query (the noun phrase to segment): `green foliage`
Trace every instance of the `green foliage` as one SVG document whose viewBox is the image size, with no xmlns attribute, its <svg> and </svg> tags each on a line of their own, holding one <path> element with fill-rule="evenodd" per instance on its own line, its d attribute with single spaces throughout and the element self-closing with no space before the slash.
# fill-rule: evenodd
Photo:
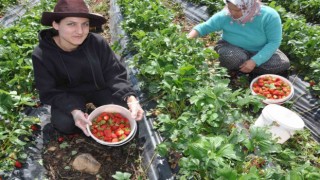
<svg viewBox="0 0 320 180">
<path fill-rule="evenodd" d="M 310 64 L 318 58 L 320 57 L 320 52 L 313 49 L 320 47 L 320 26 L 310 26 L 306 25 L 305 21 L 301 20 L 297 20 L 287 15 L 287 18 L 283 25 L 283 31 L 285 32 L 283 35 L 283 43 L 287 43 L 282 46 L 284 51 L 288 52 L 288 54 L 299 70 L 307 72 L 310 67 Z"/>
<path fill-rule="evenodd" d="M 115 175 L 112 175 L 113 178 L 117 180 L 130 180 L 131 174 L 126 172 L 122 173 L 124 172 L 121 172 L 117 171 Z"/>
<path fill-rule="evenodd" d="M 24 149 L 27 143 L 33 143 L 28 137 L 31 133 L 30 125 L 36 123 L 40 120 L 34 117 L 27 117 L 22 114 L 14 115 L 10 114 L 5 116 L 0 117 L 1 118 L 0 125 L 0 139 L 1 147 L 0 162 L 1 172 L 10 171 L 14 168 L 14 164 L 15 160 L 19 160 L 24 161 L 28 156 L 24 153 Z"/>
<path fill-rule="evenodd" d="M 318 50 L 320 46 L 320 26 L 316 25 L 312 25 L 308 24 L 303 16 L 299 16 L 293 13 L 287 13 L 285 9 L 281 6 L 277 5 L 278 1 L 277 2 L 272 1 L 269 5 L 277 10 L 280 14 L 282 18 L 283 26 L 283 38 L 282 43 L 280 48 L 287 54 L 291 62 L 294 69 L 302 75 L 304 76 L 307 82 L 313 81 L 316 84 L 309 89 L 314 90 L 314 94 L 320 96 L 320 90 L 319 69 L 320 65 L 319 61 L 320 57 L 320 51 Z"/>
<path fill-rule="evenodd" d="M 0 85 L 2 89 L 17 89 L 19 93 L 30 93 L 33 91 L 32 86 L 33 78 L 32 69 L 31 54 L 34 48 L 37 43 L 37 33 L 41 27 L 38 23 L 41 15 L 31 12 L 25 15 L 19 22 L 12 26 L 6 28 L 2 27 L 0 33 L 0 43 L 2 46 L 2 51 L 0 55 L 0 65 L 1 67 L 0 74 L 2 78 Z"/>
<path fill-rule="evenodd" d="M 317 156 L 310 156 L 310 152 L 317 155 L 318 152 L 302 149 L 305 153 L 294 153 L 294 146 L 289 145 L 283 149 L 272 137 L 267 128 L 260 128 L 250 127 L 259 114 L 262 107 L 261 98 L 251 95 L 248 89 L 232 90 L 229 86 L 226 70 L 220 67 L 216 60 L 218 56 L 212 49 L 204 48 L 202 41 L 187 39 L 185 34 L 181 32 L 181 28 L 177 25 L 172 24 L 166 19 L 162 19 L 157 22 L 163 28 L 154 28 L 152 23 L 141 25 L 140 21 L 135 24 L 134 20 L 141 19 L 140 15 L 151 2 L 129 1 L 121 1 L 121 8 L 124 13 L 125 22 L 131 21 L 122 25 L 132 39 L 130 50 L 135 54 L 130 60 L 130 67 L 139 69 L 136 75 L 141 82 L 140 87 L 156 105 L 155 109 L 158 113 L 155 117 L 154 126 L 165 140 L 157 146 L 157 152 L 163 156 L 167 156 L 173 152 L 182 155 L 179 161 L 179 171 L 175 178 L 180 179 L 282 179 L 316 177 L 319 169 Z M 165 13 L 171 19 L 171 12 L 158 12 L 151 14 L 157 17 L 147 17 L 152 20 Z M 313 140 L 307 138 L 301 141 L 300 147 Z M 311 147 L 318 150 L 319 145 Z M 305 163 L 308 158 L 311 163 Z"/>
<path fill-rule="evenodd" d="M 3 16 L 9 8 L 13 6 L 18 4 L 18 0 L 0 0 L 0 18 L 2 14 Z"/>
<path fill-rule="evenodd" d="M 29 143 L 33 143 L 27 138 L 32 134 L 30 127 L 31 125 L 39 122 L 39 119 L 34 117 L 26 117 L 22 112 L 25 106 L 35 106 L 34 98 L 36 95 L 34 91 L 31 55 L 33 49 L 37 43 L 37 33 L 41 28 L 40 23 L 40 16 L 43 11 L 53 8 L 54 2 L 48 2 L 43 0 L 39 5 L 32 8 L 27 8 L 27 12 L 17 21 L 11 27 L 0 27 L 0 75 L 1 79 L 0 86 L 0 141 L 1 146 L 0 157 L 1 174 L 12 171 L 14 167 L 14 163 L 17 159 L 22 162 L 28 157 L 24 152 L 24 148 Z"/>
<path fill-rule="evenodd" d="M 315 85 L 311 86 L 310 85 L 310 89 L 315 91 L 315 94 L 317 94 L 319 98 L 320 96 L 320 79 L 319 81 L 320 73 L 320 57 L 318 58 L 314 61 L 311 62 L 310 67 L 313 71 L 311 72 L 314 72 L 307 75 L 308 79 L 305 79 L 310 82 L 315 82 Z"/>
<path fill-rule="evenodd" d="M 302 131 L 297 131 L 293 138 L 289 139 L 289 141 L 285 144 L 284 145 L 284 150 L 281 152 L 279 152 L 280 156 L 279 154 L 277 161 L 283 165 L 283 166 L 287 166 L 291 163 L 292 166 L 296 166 L 299 164 L 303 164 L 307 161 L 312 161 L 310 162 L 317 164 L 319 167 L 320 163 L 320 144 L 314 141 L 307 141 L 313 138 L 312 137 L 311 134 L 309 130 L 300 130 Z M 318 171 L 320 170 L 319 168 Z"/>
<path fill-rule="evenodd" d="M 147 32 L 151 32 L 157 29 L 161 29 L 165 28 L 168 23 L 173 20 L 173 14 L 163 6 L 160 0 L 146 0 L 142 1 L 130 0 L 120 0 L 116 2 L 121 6 L 122 14 L 126 17 L 122 23 L 123 29 L 130 35 L 137 31 L 142 30 Z M 142 9 L 139 7 L 145 7 Z"/>
<path fill-rule="evenodd" d="M 320 10 L 319 12 L 320 6 L 320 0 L 287 0 L 283 1 L 276 1 L 277 3 L 283 7 L 288 11 L 294 13 L 304 16 L 308 22 L 318 24 L 320 23 Z M 262 2 L 269 2 L 273 0 L 271 0 L 265 0 Z"/>
</svg>

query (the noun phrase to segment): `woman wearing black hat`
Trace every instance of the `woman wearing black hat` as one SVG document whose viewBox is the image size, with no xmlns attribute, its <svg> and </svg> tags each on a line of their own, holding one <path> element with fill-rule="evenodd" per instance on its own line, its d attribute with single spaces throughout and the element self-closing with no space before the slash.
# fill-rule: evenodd
<svg viewBox="0 0 320 180">
<path fill-rule="evenodd" d="M 41 23 L 47 26 L 52 26 L 53 28 L 42 30 L 39 34 L 39 44 L 33 52 L 32 57 L 36 87 L 39 91 L 40 99 L 42 103 L 51 105 L 51 121 L 54 127 L 59 131 L 63 133 L 70 134 L 77 132 L 80 128 L 87 136 L 86 124 L 91 124 L 87 118 L 87 114 L 83 112 L 85 108 L 86 103 L 91 102 L 98 106 L 111 103 L 121 105 L 129 108 L 133 117 L 137 120 L 141 120 L 144 113 L 136 97 L 136 94 L 127 78 L 126 68 L 118 61 L 110 47 L 103 37 L 98 34 L 89 32 L 90 26 L 99 27 L 107 21 L 102 15 L 90 13 L 88 8 L 83 0 L 59 0 L 56 5 L 53 12 L 44 12 L 42 16 Z"/>
</svg>

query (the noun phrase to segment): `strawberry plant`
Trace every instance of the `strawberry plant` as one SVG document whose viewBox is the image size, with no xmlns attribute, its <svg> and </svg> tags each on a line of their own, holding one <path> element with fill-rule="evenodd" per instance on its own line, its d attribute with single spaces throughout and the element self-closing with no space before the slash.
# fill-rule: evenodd
<svg viewBox="0 0 320 180">
<path fill-rule="evenodd" d="M 320 0 L 288 0 L 284 1 L 278 1 L 276 2 L 287 9 L 285 10 L 305 16 L 308 22 L 314 23 L 316 24 L 320 23 L 320 14 L 319 10 L 320 6 Z M 266 2 L 271 1 L 273 0 L 263 0 L 263 2 Z"/>
<path fill-rule="evenodd" d="M 12 165 L 15 160 L 18 159 L 24 160 L 28 155 L 24 153 L 24 149 L 27 143 L 33 143 L 27 137 L 32 133 L 32 129 L 30 127 L 33 123 L 37 122 L 37 118 L 31 117 L 27 117 L 20 114 L 15 116 L 11 114 L 1 116 L 0 127 L 1 157 L 0 162 L 0 166 L 2 171 L 11 171 L 14 167 Z"/>
<path fill-rule="evenodd" d="M 161 156 L 167 156 L 174 153 L 182 155 L 178 158 L 179 168 L 177 179 L 216 179 L 220 178 L 229 179 L 267 179 L 300 178 L 316 178 L 320 171 L 317 165 L 315 157 L 308 156 L 309 162 L 305 163 L 297 159 L 307 157 L 299 153 L 296 158 L 289 159 L 290 163 L 283 164 L 283 148 L 273 140 L 271 135 L 266 128 L 256 128 L 251 126 L 263 106 L 259 97 L 251 96 L 249 90 L 243 89 L 233 90 L 229 88 L 226 70 L 218 66 L 216 54 L 210 49 L 205 49 L 202 43 L 197 40 L 188 40 L 177 25 L 167 24 L 167 28 L 155 29 L 152 33 L 148 27 L 146 31 L 138 26 L 139 30 L 129 36 L 134 36 L 133 41 L 135 54 L 131 66 L 139 69 L 137 75 L 142 82 L 141 86 L 151 100 L 156 102 L 156 109 L 154 126 L 166 140 L 156 147 Z M 135 14 L 130 14 L 130 11 L 126 10 L 125 18 L 135 18 Z M 304 139 L 303 144 L 311 140 Z M 138 6 L 134 8 L 144 9 Z M 287 147 L 291 150 L 295 147 Z M 126 8 L 126 4 L 121 7 Z"/>
<path fill-rule="evenodd" d="M 310 85 L 310 89 L 314 91 L 314 94 L 318 95 L 319 99 L 320 97 L 320 78 L 319 80 L 320 74 L 320 58 L 317 59 L 310 64 L 310 67 L 313 71 L 313 73 L 308 74 L 306 78 L 304 79 L 308 81 L 309 81 Z"/>
<path fill-rule="evenodd" d="M 0 66 L 2 67 L 1 72 L 3 80 L 0 84 L 3 89 L 16 89 L 20 95 L 20 93 L 33 93 L 33 78 L 32 69 L 31 54 L 34 48 L 37 43 L 37 32 L 40 28 L 40 26 L 33 22 L 39 20 L 39 15 L 30 14 L 25 17 L 20 23 L 25 23 L 30 25 L 28 26 L 18 24 L 14 26 L 3 29 L 0 33 L 0 42 L 3 46 L 2 53 L 0 54 L 1 58 Z M 37 17 L 38 19 L 33 18 Z"/>
<path fill-rule="evenodd" d="M 1 174 L 12 171 L 15 167 L 15 161 L 19 158 L 19 162 L 23 164 L 23 161 L 28 157 L 24 150 L 29 143 L 33 143 L 28 137 L 31 135 L 33 130 L 32 125 L 39 123 L 39 119 L 35 117 L 28 117 L 22 113 L 25 106 L 34 106 L 36 93 L 34 90 L 31 57 L 31 53 L 34 47 L 37 43 L 37 33 L 42 27 L 38 24 L 42 10 L 53 7 L 53 2 L 41 1 L 38 6 L 28 9 L 25 15 L 21 17 L 21 19 L 9 27 L 1 27 L 0 36 L 0 74 L 1 78 L 0 87 L 0 145 L 1 143 L 0 160 Z M 16 167 L 20 167 L 18 162 Z M 2 3 L 1 3 L 1 5 L 7 5 Z"/>
<path fill-rule="evenodd" d="M 120 0 L 116 2 L 122 7 L 122 12 L 126 19 L 122 22 L 122 26 L 125 31 L 130 35 L 137 31 L 142 29 L 145 31 L 153 31 L 157 29 L 161 29 L 166 27 L 166 25 L 173 19 L 172 13 L 163 6 L 160 0 L 146 0 L 142 1 L 130 0 Z M 146 7 L 142 9 L 138 7 Z"/>
<path fill-rule="evenodd" d="M 9 7 L 11 7 L 18 4 L 18 0 L 1 0 L 0 7 L 0 18 L 5 14 Z"/>
</svg>

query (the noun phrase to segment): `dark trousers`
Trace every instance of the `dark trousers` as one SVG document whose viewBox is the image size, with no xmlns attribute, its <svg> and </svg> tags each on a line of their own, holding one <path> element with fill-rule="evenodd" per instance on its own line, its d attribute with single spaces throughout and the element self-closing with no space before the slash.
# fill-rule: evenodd
<svg viewBox="0 0 320 180">
<path fill-rule="evenodd" d="M 215 49 L 219 55 L 219 57 L 220 65 L 227 68 L 229 70 L 234 70 L 238 71 L 239 70 L 239 66 L 252 57 L 257 53 L 252 53 L 241 48 L 233 45 L 224 40 L 220 40 L 217 44 L 215 48 Z M 259 74 L 276 74 L 281 73 L 289 69 L 290 65 L 290 62 L 288 58 L 283 52 L 278 49 L 272 56 L 269 60 L 257 67 L 252 71 L 252 73 Z"/>
<path fill-rule="evenodd" d="M 71 112 L 67 113 L 61 111 L 59 108 L 51 106 L 51 122 L 54 128 L 58 130 L 60 132 L 64 134 L 69 134 L 78 133 L 82 132 L 75 124 L 74 120 L 71 114 Z M 105 90 L 96 91 L 83 95 L 83 96 L 86 101 L 86 103 L 92 103 L 97 107 L 102 105 L 111 104 L 115 104 L 128 108 L 127 104 L 126 103 L 123 99 L 121 99 L 114 97 L 108 89 L 103 89 Z"/>
</svg>

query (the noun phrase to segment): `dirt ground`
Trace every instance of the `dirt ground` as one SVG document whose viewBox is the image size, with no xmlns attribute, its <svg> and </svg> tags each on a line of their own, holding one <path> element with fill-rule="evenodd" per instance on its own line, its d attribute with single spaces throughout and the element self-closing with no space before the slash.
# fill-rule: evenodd
<svg viewBox="0 0 320 180">
<path fill-rule="evenodd" d="M 116 174 L 117 171 L 130 173 L 132 179 L 138 179 L 138 177 L 144 177 L 141 165 L 141 154 L 142 150 L 139 146 L 137 135 L 133 140 L 122 146 L 116 147 L 112 147 L 101 145 L 93 140 L 91 137 L 87 137 L 81 133 L 82 134 L 66 135 L 62 135 L 56 132 L 50 127 L 46 127 L 44 131 L 47 143 L 45 143 L 44 150 L 42 155 L 44 168 L 47 170 L 47 178 L 51 180 L 60 179 L 112 179 L 112 175 Z M 101 165 L 98 175 L 94 175 L 73 170 L 71 164 L 76 156 L 85 153 L 90 153 Z"/>
</svg>

